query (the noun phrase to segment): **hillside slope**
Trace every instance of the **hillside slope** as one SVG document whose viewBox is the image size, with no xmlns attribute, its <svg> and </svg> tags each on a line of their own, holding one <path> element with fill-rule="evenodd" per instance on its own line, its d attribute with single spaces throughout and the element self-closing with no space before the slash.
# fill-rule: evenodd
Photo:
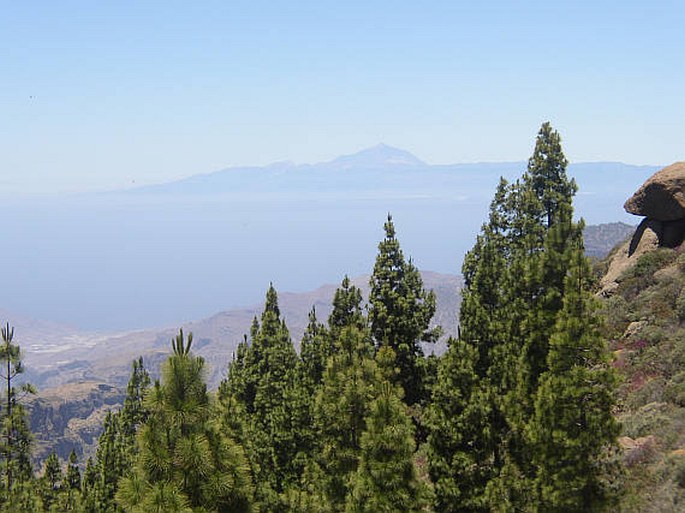
<svg viewBox="0 0 685 513">
<path fill-rule="evenodd" d="M 624 451 L 625 473 L 623 481 L 626 491 L 619 509 L 626 512 L 672 512 L 685 510 L 685 246 L 674 249 L 659 248 L 645 253 L 623 271 L 616 281 L 617 285 L 612 295 L 603 301 L 603 309 L 606 319 L 606 336 L 614 353 L 614 365 L 620 376 L 620 395 L 618 416 L 622 424 L 623 433 L 619 441 Z"/>
</svg>

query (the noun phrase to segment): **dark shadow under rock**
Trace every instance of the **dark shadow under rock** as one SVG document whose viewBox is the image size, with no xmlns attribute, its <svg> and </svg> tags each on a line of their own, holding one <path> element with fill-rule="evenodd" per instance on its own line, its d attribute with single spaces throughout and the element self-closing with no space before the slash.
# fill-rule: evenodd
<svg viewBox="0 0 685 513">
<path fill-rule="evenodd" d="M 665 247 L 674 248 L 680 245 L 685 239 L 685 218 L 672 221 L 660 221 L 645 217 L 636 230 L 632 238 L 629 246 L 628 255 L 631 256 L 635 252 L 645 236 L 647 239 L 656 238 L 659 247 Z"/>
</svg>

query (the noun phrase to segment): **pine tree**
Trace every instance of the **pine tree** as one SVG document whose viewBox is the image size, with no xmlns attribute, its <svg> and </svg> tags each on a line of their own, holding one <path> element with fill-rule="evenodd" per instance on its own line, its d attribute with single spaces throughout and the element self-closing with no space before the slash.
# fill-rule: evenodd
<svg viewBox="0 0 685 513">
<path fill-rule="evenodd" d="M 115 502 L 115 496 L 120 479 L 129 473 L 137 453 L 136 434 L 139 428 L 146 420 L 149 412 L 144 403 L 144 397 L 150 386 L 150 378 L 141 356 L 132 362 L 132 368 L 122 409 L 117 412 L 108 412 L 104 420 L 103 431 L 99 438 L 95 462 L 89 459 L 84 478 L 82 503 L 86 513 L 113 513 L 123 511 Z"/>
<path fill-rule="evenodd" d="M 332 352 L 328 330 L 316 319 L 316 311 L 313 307 L 309 315 L 309 322 L 305 330 L 300 347 L 300 357 L 297 363 L 296 376 L 294 387 L 289 399 L 293 415 L 293 421 L 298 431 L 298 442 L 297 467 L 304 472 L 310 461 L 318 442 L 314 430 L 314 400 L 317 390 L 321 385 L 327 360 Z M 297 489 L 302 484 L 293 482 Z"/>
<path fill-rule="evenodd" d="M 522 179 L 511 184 L 501 180 L 490 208 L 489 218 L 464 262 L 463 271 L 465 286 L 462 292 L 459 341 L 451 343 L 441 367 L 431 412 L 431 474 L 436 485 L 437 511 L 523 511 L 538 508 L 538 464 L 533 459 L 536 444 L 531 423 L 540 407 L 536 399 L 544 376 L 550 371 L 550 341 L 562 311 L 573 249 L 582 244 L 582 228 L 572 222 L 572 200 L 577 186 L 566 175 L 567 162 L 562 152 L 558 133 L 546 122 L 540 129 L 533 154 Z M 456 383 L 453 376 L 462 376 Z"/>
<path fill-rule="evenodd" d="M 66 473 L 62 483 L 61 492 L 59 495 L 56 508 L 59 512 L 76 512 L 81 510 L 81 475 L 78 466 L 78 460 L 75 452 L 72 448 L 68 460 Z"/>
<path fill-rule="evenodd" d="M 302 341 L 300 355 L 303 379 L 309 381 L 309 391 L 313 394 L 316 388 L 322 381 L 328 358 L 334 354 L 342 330 L 349 327 L 354 327 L 361 331 L 367 329 L 367 322 L 363 311 L 361 290 L 352 284 L 348 276 L 345 276 L 335 292 L 332 304 L 332 310 L 328 318 L 328 327 L 318 322 L 315 307 L 309 314 L 309 322 L 305 330 Z"/>
<path fill-rule="evenodd" d="M 428 424 L 430 431 L 428 439 L 428 459 L 430 476 L 435 488 L 435 510 L 440 513 L 465 512 L 489 512 L 485 494 L 486 488 L 494 473 L 494 455 L 493 408 L 487 381 L 477 375 L 478 352 L 475 346 L 460 339 L 450 339 L 447 353 L 440 362 L 438 380 L 433 392 L 433 399 L 428 414 Z"/>
<path fill-rule="evenodd" d="M 500 407 L 506 419 L 507 435 L 505 442 L 508 454 L 505 459 L 518 468 L 517 472 L 511 471 L 510 475 L 520 474 L 521 497 L 532 497 L 536 470 L 531 461 L 532 451 L 528 425 L 535 412 L 535 398 L 541 375 L 546 371 L 550 337 L 563 304 L 564 284 L 569 267 L 569 249 L 576 246 L 582 235 L 572 221 L 573 213 L 572 199 L 577 189 L 575 183 L 566 176 L 566 160 L 561 149 L 559 134 L 545 122 L 538 133 L 534 151 L 522 180 L 512 189 L 509 202 L 514 213 L 510 237 L 511 255 L 504 299 L 508 306 L 505 351 L 506 370 L 501 373 L 507 376 L 505 393 L 501 394 Z"/>
<path fill-rule="evenodd" d="M 369 413 L 366 419 L 366 428 L 361 438 L 359 463 L 356 471 L 352 478 L 352 483 L 346 501 L 346 513 L 392 513 L 401 511 L 407 513 L 424 511 L 426 504 L 425 486 L 419 481 L 413 459 L 415 447 L 413 424 L 405 406 L 391 384 L 385 381 L 381 386 L 378 397 L 369 405 Z"/>
<path fill-rule="evenodd" d="M 43 475 L 40 481 L 40 493 L 43 504 L 44 511 L 50 511 L 57 499 L 62 486 L 62 480 L 63 476 L 59 460 L 56 454 L 52 451 L 45 461 Z"/>
<path fill-rule="evenodd" d="M 606 467 L 603 462 L 618 433 L 618 427 L 613 415 L 615 378 L 609 363 L 607 348 L 599 333 L 600 323 L 596 302 L 590 291 L 591 269 L 579 242 L 578 247 L 570 252 L 571 267 L 566 279 L 563 307 L 557 318 L 554 332 L 551 337 L 546 372 L 542 374 L 536 396 L 534 417 L 529 427 L 530 437 L 534 448 L 540 511 L 577 512 L 602 511 L 609 497 L 603 483 Z"/>
<path fill-rule="evenodd" d="M 566 175 L 567 162 L 561 147 L 559 135 L 547 121 L 541 127 L 537 137 L 534 151 L 528 163 L 528 167 L 517 195 L 517 217 L 522 226 L 523 251 L 519 253 L 515 267 L 526 279 L 518 281 L 528 288 L 523 290 L 514 288 L 514 293 L 522 294 L 528 303 L 527 316 L 528 332 L 523 334 L 526 339 L 525 356 L 529 369 L 527 394 L 534 393 L 540 374 L 545 371 L 549 337 L 554 327 L 556 316 L 562 307 L 564 282 L 570 263 L 568 259 L 570 249 L 581 235 L 572 222 L 573 213 L 572 200 L 577 190 L 575 182 Z"/>
<path fill-rule="evenodd" d="M 260 321 L 254 320 L 251 330 L 250 343 L 245 342 L 240 346 L 236 357 L 230 366 L 227 380 L 221 385 L 219 395 L 225 409 L 229 407 L 245 416 L 240 422 L 244 427 L 245 439 L 244 443 L 255 478 L 257 499 L 265 510 L 278 511 L 283 509 L 281 494 L 289 487 L 298 483 L 304 469 L 306 459 L 305 455 L 311 442 L 311 427 L 302 424 L 308 413 L 308 406 L 298 385 L 298 357 L 291 340 L 288 329 L 280 314 L 277 294 L 272 284 L 267 291 L 265 305 Z"/>
<path fill-rule="evenodd" d="M 75 453 L 72 449 L 67 465 L 67 471 L 65 475 L 61 476 L 61 481 L 57 489 L 46 492 L 52 495 L 47 503 L 43 498 L 43 505 L 44 511 L 52 513 L 82 512 L 88 511 L 82 501 L 81 484 L 81 478 Z M 43 488 L 49 489 L 49 485 L 43 482 Z"/>
<path fill-rule="evenodd" d="M 222 404 L 231 400 L 239 402 L 246 410 L 249 404 L 250 411 L 253 411 L 255 380 L 246 373 L 246 361 L 249 350 L 249 345 L 247 335 L 244 335 L 244 340 L 239 343 L 228 368 L 228 376 L 219 384 L 218 396 Z M 251 329 L 252 337 L 256 336 L 259 327 L 256 317 L 253 320 Z"/>
<path fill-rule="evenodd" d="M 172 342 L 173 353 L 162 368 L 162 382 L 156 381 L 145 401 L 150 414 L 138 434 L 139 453 L 132 474 L 122 479 L 116 495 L 117 500 L 124 508 L 139 511 L 164 511 L 172 512 L 211 511 L 242 512 L 251 510 L 252 486 L 247 462 L 241 447 L 223 433 L 215 420 L 204 380 L 204 360 L 191 354 L 192 334 L 185 339 L 182 330 Z"/>
<path fill-rule="evenodd" d="M 68 461 L 67 471 L 65 481 L 65 485 L 67 489 L 72 490 L 80 490 L 81 486 L 81 476 L 80 471 L 78 467 L 78 459 L 76 455 L 75 450 L 72 449 L 69 456 Z"/>
<path fill-rule="evenodd" d="M 364 316 L 362 305 L 362 295 L 361 291 L 358 287 L 354 286 L 348 276 L 344 276 L 340 286 L 336 289 L 332 303 L 333 307 L 328 319 L 328 325 L 331 332 L 331 338 L 335 339 L 344 327 L 354 326 L 361 330 L 366 328 L 367 322 Z"/>
<path fill-rule="evenodd" d="M 128 382 L 126 395 L 121 413 L 121 422 L 124 435 L 132 439 L 135 435 L 138 429 L 147 419 L 149 413 L 144 404 L 144 397 L 151 384 L 149 373 L 145 368 L 142 356 L 132 362 L 132 371 Z"/>
<path fill-rule="evenodd" d="M 120 413 L 107 412 L 103 426 L 103 432 L 98 440 L 95 469 L 96 477 L 88 493 L 92 495 L 92 511 L 111 513 L 122 510 L 115 504 L 114 498 L 120 478 L 129 471 L 132 461 L 132 448 L 126 447 Z"/>
<path fill-rule="evenodd" d="M 378 244 L 379 251 L 370 281 L 369 312 L 369 320 L 373 336 L 378 347 L 388 345 L 397 354 L 397 364 L 400 370 L 397 381 L 402 386 L 407 404 L 414 405 L 427 398 L 423 386 L 423 368 L 421 363 L 423 354 L 420 342 L 434 342 L 440 330 L 429 329 L 429 324 L 435 312 L 436 305 L 434 292 L 425 292 L 419 271 L 410 260 L 406 261 L 396 236 L 392 218 L 389 214 L 384 226 L 385 238 Z"/>
<path fill-rule="evenodd" d="M 16 493 L 14 491 L 15 485 L 22 489 L 24 484 L 32 480 L 31 449 L 32 438 L 28 425 L 27 415 L 21 401 L 27 394 L 36 394 L 33 386 L 27 383 L 16 386 L 17 379 L 24 371 L 19 344 L 13 344 L 14 334 L 14 329 L 7 323 L 2 328 L 2 345 L 0 345 L 0 377 L 3 383 L 0 393 L 5 392 L 0 409 L 0 455 L 2 459 L 2 470 L 3 474 L 2 487 L 6 501 L 10 509 L 20 507 L 14 503 Z"/>
<path fill-rule="evenodd" d="M 462 299 L 460 307 L 459 330 L 459 338 L 476 349 L 477 353 L 474 370 L 481 378 L 491 374 L 499 358 L 504 335 L 504 326 L 502 314 L 504 304 L 503 289 L 506 278 L 507 260 L 509 250 L 506 238 L 509 227 L 509 213 L 505 203 L 510 190 L 509 184 L 502 178 L 490 207 L 489 222 L 483 226 L 474 246 L 465 256 L 462 272 L 464 283 L 461 293 Z"/>
<path fill-rule="evenodd" d="M 517 497 L 531 498 L 535 471 L 530 458 L 531 450 L 527 426 L 535 410 L 534 399 L 541 375 L 546 371 L 550 337 L 563 302 L 564 282 L 568 268 L 568 248 L 575 244 L 580 234 L 571 221 L 573 214 L 572 200 L 576 190 L 575 183 L 565 175 L 567 162 L 562 152 L 558 133 L 546 122 L 538 134 L 534 151 L 522 179 L 511 185 L 499 201 L 502 206 L 497 210 L 496 223 L 489 223 L 498 227 L 496 242 L 504 245 L 505 271 L 501 278 L 499 306 L 494 313 L 495 323 L 489 326 L 501 332 L 499 342 L 494 346 L 488 374 L 495 397 L 496 454 L 497 468 L 510 467 L 494 481 L 516 475 L 516 483 L 491 483 L 489 488 L 499 490 L 518 488 Z"/>
<path fill-rule="evenodd" d="M 366 333 L 367 350 L 369 355 L 373 355 L 373 342 L 368 335 L 366 319 L 363 313 L 361 291 L 345 276 L 333 299 L 333 307 L 328 319 L 328 327 L 318 322 L 314 308 L 310 313 L 309 322 L 302 340 L 294 398 L 292 405 L 293 412 L 298 421 L 301 438 L 304 442 L 298 455 L 302 463 L 303 473 L 298 483 L 290 486 L 284 493 L 284 503 L 287 511 L 319 512 L 330 511 L 323 488 L 319 482 L 326 480 L 326 472 L 319 467 L 324 443 L 317 420 L 317 406 L 316 399 L 322 387 L 326 368 L 330 358 L 338 352 L 342 330 L 355 329 Z"/>
<path fill-rule="evenodd" d="M 429 436 L 429 471 L 435 485 L 437 511 L 488 511 L 492 505 L 488 503 L 486 491 L 492 480 L 498 475 L 507 428 L 498 398 L 516 386 L 516 375 L 518 352 L 509 352 L 508 336 L 509 303 L 505 297 L 509 265 L 513 249 L 510 240 L 514 218 L 511 199 L 513 187 L 502 178 L 490 206 L 489 221 L 484 224 L 473 248 L 465 257 L 462 272 L 464 279 L 460 312 L 458 340 L 449 339 L 447 353 L 441 360 L 428 414 Z"/>
<path fill-rule="evenodd" d="M 366 426 L 365 420 L 370 410 L 371 402 L 377 397 L 383 378 L 373 357 L 373 348 L 368 330 L 360 331 L 356 326 L 349 326 L 342 329 L 336 343 L 336 351 L 328 360 L 321 387 L 317 393 L 314 412 L 316 431 L 320 446 L 312 473 L 315 477 L 316 490 L 333 512 L 339 512 L 343 510 L 349 490 L 350 478 L 357 469 L 361 448 L 361 438 Z"/>
<path fill-rule="evenodd" d="M 99 505 L 98 471 L 95 463 L 91 457 L 88 457 L 81 484 L 81 491 L 82 497 L 81 501 L 82 505 L 82 509 L 84 513 L 99 513 L 107 510 Z M 99 439 L 98 444 L 99 446 L 100 441 Z"/>
<path fill-rule="evenodd" d="M 569 199 L 575 195 L 577 187 L 574 181 L 567 178 L 566 169 L 568 162 L 562 150 L 560 134 L 552 128 L 550 122 L 544 122 L 538 133 L 533 154 L 529 160 L 526 177 L 534 193 L 541 203 L 543 209 L 542 216 L 547 227 L 552 227 L 558 219 L 559 212 L 566 209 L 569 203 Z"/>
<path fill-rule="evenodd" d="M 311 397 L 314 392 L 315 388 L 320 385 L 327 360 L 331 353 L 331 349 L 329 341 L 330 337 L 324 325 L 318 322 L 315 306 L 313 307 L 308 316 L 309 321 L 304 333 L 300 346 L 299 379 L 302 384 L 307 390 Z"/>
</svg>

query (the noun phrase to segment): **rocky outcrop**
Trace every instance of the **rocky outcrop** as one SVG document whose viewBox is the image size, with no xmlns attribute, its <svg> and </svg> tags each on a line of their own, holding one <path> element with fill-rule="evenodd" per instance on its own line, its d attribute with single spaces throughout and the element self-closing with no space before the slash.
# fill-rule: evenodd
<svg viewBox="0 0 685 513">
<path fill-rule="evenodd" d="M 667 247 L 678 247 L 685 238 L 685 162 L 678 162 L 658 171 L 643 184 L 623 206 L 628 213 L 645 217 L 632 239 L 629 249 L 631 255 L 636 251 L 645 236 L 656 239 L 658 246 Z"/>
<path fill-rule="evenodd" d="M 657 234 L 648 226 L 641 225 L 636 231 L 632 239 L 624 243 L 617 249 L 609 260 L 607 269 L 600 281 L 600 290 L 599 295 L 603 297 L 607 297 L 613 294 L 618 286 L 618 281 L 622 274 L 626 271 L 644 254 L 655 249 L 659 246 Z"/>
<path fill-rule="evenodd" d="M 657 451 L 657 443 L 656 438 L 652 435 L 633 439 L 627 436 L 619 437 L 618 442 L 624 454 L 624 462 L 628 467 L 651 460 L 655 455 Z"/>
<path fill-rule="evenodd" d="M 685 162 L 678 162 L 659 171 L 651 177 L 625 202 L 624 207 L 628 213 L 645 217 L 639 225 L 631 239 L 616 250 L 608 265 L 607 271 L 601 280 L 601 295 L 606 296 L 611 295 L 617 287 L 620 276 L 636 262 L 640 256 L 659 247 L 675 248 L 681 245 L 685 239 Z"/>
<path fill-rule="evenodd" d="M 123 403 L 125 396 L 124 391 L 103 383 L 91 382 L 69 384 L 42 391 L 27 402 L 31 429 L 34 436 L 34 462 L 38 468 L 50 452 L 55 452 L 63 460 L 67 459 L 71 450 L 74 449 L 82 464 L 90 456 L 94 455 L 98 438 L 102 431 L 106 412 L 118 410 Z"/>
<path fill-rule="evenodd" d="M 632 197 L 628 199 L 624 205 L 625 210 L 629 213 L 665 222 L 685 219 L 685 162 L 677 162 L 657 172 L 644 183 Z"/>
</svg>

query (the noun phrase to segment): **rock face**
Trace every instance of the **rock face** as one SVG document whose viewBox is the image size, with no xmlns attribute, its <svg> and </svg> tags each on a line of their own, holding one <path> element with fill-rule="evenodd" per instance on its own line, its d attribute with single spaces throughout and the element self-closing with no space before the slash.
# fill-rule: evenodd
<svg viewBox="0 0 685 513">
<path fill-rule="evenodd" d="M 624 205 L 625 210 L 632 214 L 646 217 L 639 226 L 630 244 L 629 253 L 631 256 L 640 245 L 643 237 L 647 235 L 656 239 L 659 246 L 666 247 L 678 247 L 685 238 L 685 162 L 677 162 L 659 171 L 647 180 Z"/>
<path fill-rule="evenodd" d="M 634 195 L 625 202 L 624 209 L 629 213 L 665 222 L 679 220 L 685 218 L 685 162 L 677 162 L 659 171 L 646 181 Z"/>
<path fill-rule="evenodd" d="M 31 429 L 35 437 L 34 454 L 34 463 L 39 467 L 51 451 L 56 452 L 59 457 L 66 461 L 71 450 L 75 449 L 80 461 L 84 463 L 88 456 L 94 456 L 98 439 L 103 429 L 103 423 L 107 412 L 119 409 L 124 402 L 125 394 L 123 390 L 103 383 L 91 382 L 69 384 L 54 388 L 40 391 L 38 395 L 30 398 L 27 402 Z"/>
<path fill-rule="evenodd" d="M 685 162 L 677 162 L 657 172 L 651 177 L 625 202 L 624 207 L 628 213 L 645 217 L 637 228 L 630 241 L 622 245 L 614 254 L 609 263 L 606 274 L 601 280 L 601 295 L 610 296 L 618 286 L 619 277 L 636 262 L 640 256 L 659 247 L 675 248 L 681 245 L 685 239 Z"/>
<path fill-rule="evenodd" d="M 658 237 L 654 230 L 650 228 L 644 220 L 636 231 L 631 240 L 625 242 L 615 251 L 609 262 L 606 272 L 600 281 L 600 290 L 599 295 L 603 297 L 609 297 L 614 293 L 618 286 L 618 282 L 622 274 L 632 267 L 642 255 L 650 251 L 657 249 L 659 245 Z"/>
</svg>

